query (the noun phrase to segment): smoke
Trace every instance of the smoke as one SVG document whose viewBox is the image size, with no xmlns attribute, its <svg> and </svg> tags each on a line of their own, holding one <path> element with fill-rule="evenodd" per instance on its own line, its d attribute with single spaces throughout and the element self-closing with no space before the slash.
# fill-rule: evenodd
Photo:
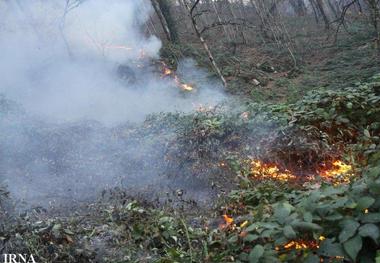
<svg viewBox="0 0 380 263">
<path fill-rule="evenodd" d="M 99 0 L 71 1 L 66 6 L 66 1 L 44 1 L 40 0 L 26 1 L 2 1 L 0 12 L 2 18 L 0 30 L 0 48 L 2 55 L 0 62 L 1 81 L 0 92 L 19 103 L 31 114 L 48 118 L 52 121 L 73 121 L 89 119 L 113 124 L 117 122 L 142 120 L 147 114 L 164 111 L 190 111 L 195 103 L 214 103 L 221 100 L 223 96 L 215 92 L 209 97 L 209 86 L 203 87 L 196 96 L 181 97 L 171 79 L 161 79 L 150 65 L 151 59 L 157 59 L 161 45 L 160 41 L 155 36 L 144 36 L 142 29 L 152 10 L 148 0 L 126 1 L 117 0 L 103 1 Z M 122 82 L 116 75 L 116 67 L 123 63 L 132 69 L 138 81 L 131 83 Z"/>
<path fill-rule="evenodd" d="M 120 0 L 67 0 L 38 0 L 26 1 L 0 1 L 0 92 L 9 100 L 15 102 L 25 114 L 0 116 L 0 181 L 5 181 L 15 197 L 29 200 L 48 201 L 50 195 L 82 199 L 105 187 L 144 185 L 156 181 L 165 182 L 157 176 L 165 172 L 162 163 L 165 150 L 162 146 L 143 140 L 138 143 L 114 137 L 114 127 L 127 122 L 141 122 L 148 114 L 171 111 L 194 111 L 194 105 L 215 105 L 225 98 L 218 88 L 222 85 L 209 79 L 207 72 L 197 68 L 193 61 L 187 59 L 179 64 L 179 75 L 196 87 L 197 92 L 185 94 L 178 88 L 172 78 L 162 78 L 151 60 L 158 59 L 161 43 L 158 38 L 143 33 L 143 28 L 152 10 L 149 0 L 124 1 Z M 117 74 L 119 65 L 127 65 L 127 74 L 133 75 L 133 81 L 123 79 Z M 153 166 L 163 169 L 153 170 Z M 140 167 L 139 171 L 131 167 Z"/>
</svg>

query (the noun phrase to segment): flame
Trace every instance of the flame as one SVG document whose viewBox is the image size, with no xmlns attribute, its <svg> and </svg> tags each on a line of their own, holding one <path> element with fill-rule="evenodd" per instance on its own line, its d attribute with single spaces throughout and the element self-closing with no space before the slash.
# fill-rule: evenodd
<svg viewBox="0 0 380 263">
<path fill-rule="evenodd" d="M 179 75 L 176 75 L 174 71 L 169 68 L 165 63 L 161 61 L 162 67 L 162 77 L 166 77 L 170 76 L 173 77 L 175 84 L 180 88 L 185 91 L 193 91 L 194 88 L 189 84 L 185 83 L 182 82 L 178 76 Z"/>
<path fill-rule="evenodd" d="M 328 169 L 324 168 L 328 165 L 324 164 L 323 166 L 324 166 L 319 172 L 319 174 L 322 178 L 332 182 L 335 184 L 346 183 L 350 183 L 352 174 L 353 176 L 353 167 L 350 165 L 346 164 L 339 160 L 335 160 L 331 165 L 330 164 L 331 168 Z"/>
<path fill-rule="evenodd" d="M 288 181 L 296 179 L 296 176 L 291 173 L 290 171 L 286 170 L 282 171 L 274 164 L 264 164 L 262 161 L 258 160 L 252 160 L 251 163 L 251 174 L 254 178 L 259 179 L 269 179 L 287 182 Z"/>
<path fill-rule="evenodd" d="M 192 91 L 193 89 L 193 87 L 187 84 L 181 84 L 182 89 L 186 90 L 187 91 Z"/>
<path fill-rule="evenodd" d="M 275 250 L 278 251 L 282 249 L 289 250 L 293 249 L 300 250 L 310 249 L 314 250 L 319 248 L 319 242 L 318 242 L 314 240 L 292 240 L 281 246 L 279 246 L 275 247 Z"/>
<path fill-rule="evenodd" d="M 221 229 L 225 229 L 230 227 L 234 227 L 234 220 L 233 218 L 228 216 L 229 215 L 224 214 L 223 217 L 224 223 L 220 224 L 219 227 Z"/>
<path fill-rule="evenodd" d="M 174 72 L 168 68 L 165 67 L 164 70 L 163 75 L 166 76 L 170 75 Z"/>
<path fill-rule="evenodd" d="M 298 177 L 288 170 L 281 169 L 275 164 L 269 163 L 265 163 L 260 160 L 249 160 L 250 164 L 250 175 L 255 179 L 265 179 L 281 181 L 286 182 L 294 180 Z M 323 164 L 322 168 L 317 171 L 317 174 L 325 181 L 331 182 L 335 185 L 342 184 L 346 184 L 350 183 L 353 172 L 353 167 L 339 160 L 336 160 L 329 165 Z M 310 176 L 306 179 L 311 180 L 315 179 L 315 176 Z"/>
</svg>

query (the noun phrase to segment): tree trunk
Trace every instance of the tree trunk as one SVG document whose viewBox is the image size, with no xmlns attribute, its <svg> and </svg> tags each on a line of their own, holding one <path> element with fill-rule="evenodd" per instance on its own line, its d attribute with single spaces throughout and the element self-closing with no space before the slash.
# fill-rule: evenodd
<svg viewBox="0 0 380 263">
<path fill-rule="evenodd" d="M 322 17 L 325 24 L 325 28 L 327 31 L 330 27 L 330 22 L 328 17 L 325 11 L 325 9 L 324 5 L 323 0 L 316 0 L 316 5 Z"/>
<path fill-rule="evenodd" d="M 193 13 L 197 5 L 197 4 L 201 1 L 197 0 L 191 7 L 188 2 L 184 1 L 189 14 L 189 16 L 191 20 L 193 28 L 208 56 L 208 58 L 212 65 L 215 71 L 221 80 L 224 86 L 227 87 L 227 83 L 224 77 L 221 72 L 221 71 L 216 62 L 213 55 L 209 48 L 207 43 L 203 37 L 202 36 L 195 17 Z"/>
<path fill-rule="evenodd" d="M 289 2 L 291 5 L 295 13 L 299 16 L 305 16 L 307 12 L 306 7 L 306 6 L 303 0 L 290 0 Z"/>
<path fill-rule="evenodd" d="M 152 5 L 159 19 L 163 30 L 166 37 L 169 42 L 175 42 L 175 33 L 171 32 L 168 22 L 167 17 L 165 17 L 162 7 L 162 1 L 158 0 L 151 0 Z"/>
</svg>

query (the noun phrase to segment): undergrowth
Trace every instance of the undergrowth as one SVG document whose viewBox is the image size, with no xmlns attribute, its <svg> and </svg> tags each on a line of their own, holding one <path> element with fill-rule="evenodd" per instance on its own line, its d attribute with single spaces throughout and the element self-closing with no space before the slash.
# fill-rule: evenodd
<svg viewBox="0 0 380 263">
<path fill-rule="evenodd" d="M 167 141 L 167 161 L 174 166 L 187 167 L 190 176 L 205 176 L 204 169 L 215 167 L 213 176 L 223 176 L 230 194 L 220 197 L 220 208 L 195 215 L 188 209 L 174 209 L 169 206 L 156 206 L 130 197 L 121 189 L 114 198 L 80 209 L 78 215 L 64 217 L 46 214 L 42 209 L 35 209 L 21 215 L 5 212 L 6 191 L 0 190 L 3 219 L 0 223 L 0 250 L 4 253 L 32 253 L 42 262 L 313 262 L 379 262 L 380 222 L 380 122 L 379 118 L 380 96 L 376 91 L 380 83 L 378 74 L 369 82 L 342 89 L 310 91 L 302 100 L 291 104 L 275 104 L 251 103 L 233 110 L 227 106 L 201 110 L 191 114 L 167 114 L 151 115 L 141 127 L 132 127 L 127 136 L 163 138 Z M 320 164 L 339 158 L 355 167 L 350 181 L 338 184 L 317 178 L 300 183 L 253 179 L 251 168 L 244 165 L 246 159 L 258 159 L 272 162 L 295 173 L 307 170 L 314 173 Z"/>
</svg>

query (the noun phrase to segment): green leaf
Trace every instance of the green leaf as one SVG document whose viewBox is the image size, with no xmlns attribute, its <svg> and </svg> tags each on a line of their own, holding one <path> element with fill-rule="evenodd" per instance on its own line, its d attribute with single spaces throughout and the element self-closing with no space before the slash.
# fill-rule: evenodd
<svg viewBox="0 0 380 263">
<path fill-rule="evenodd" d="M 279 223 L 283 224 L 286 218 L 290 215 L 292 207 L 290 204 L 286 203 L 282 203 L 275 207 L 274 214 L 274 216 Z"/>
<path fill-rule="evenodd" d="M 373 224 L 365 224 L 359 228 L 359 235 L 363 237 L 368 237 L 372 238 L 377 244 L 377 239 L 379 238 L 380 234 L 379 227 Z"/>
<path fill-rule="evenodd" d="M 376 200 L 374 198 L 367 196 L 360 198 L 357 202 L 357 209 L 361 210 L 360 211 L 364 210 L 368 208 L 374 204 Z"/>
<path fill-rule="evenodd" d="M 296 237 L 296 233 L 291 226 L 288 225 L 284 227 L 283 232 L 286 238 L 291 239 L 297 238 Z"/>
<path fill-rule="evenodd" d="M 380 221 L 380 213 L 367 213 L 369 214 L 364 214 L 361 219 L 362 222 L 365 223 L 379 223 Z"/>
<path fill-rule="evenodd" d="M 357 221 L 353 220 L 349 219 L 351 220 L 345 220 L 342 224 L 343 228 L 340 234 L 339 235 L 339 239 L 341 243 L 345 242 L 346 241 L 350 238 L 355 235 L 356 232 L 360 225 Z"/>
<path fill-rule="evenodd" d="M 303 216 L 304 220 L 307 222 L 312 222 L 313 218 L 312 214 L 309 212 L 305 212 Z"/>
<path fill-rule="evenodd" d="M 248 234 L 243 240 L 247 242 L 251 242 L 258 239 L 259 237 L 258 235 L 252 234 Z"/>
<path fill-rule="evenodd" d="M 305 230 L 314 231 L 322 230 L 322 228 L 318 225 L 314 223 L 304 222 L 294 222 L 296 223 L 292 223 L 291 226 L 297 229 Z"/>
<path fill-rule="evenodd" d="M 335 257 L 337 256 L 344 257 L 345 255 L 342 245 L 339 243 L 334 243 L 332 239 L 326 239 L 321 243 L 320 247 L 317 252 L 318 252 L 319 255 L 329 257 Z"/>
<path fill-rule="evenodd" d="M 358 235 L 355 236 L 343 244 L 344 249 L 345 251 L 350 257 L 353 261 L 356 261 L 357 256 L 360 251 L 362 247 L 362 238 Z"/>
<path fill-rule="evenodd" d="M 258 225 L 256 224 L 252 224 L 249 226 L 245 229 L 248 233 L 249 232 L 256 231 L 258 229 Z"/>
<path fill-rule="evenodd" d="M 327 216 L 323 219 L 325 219 L 329 221 L 337 221 L 342 219 L 343 217 L 342 215 L 338 213 L 334 213 L 334 214 Z"/>
<path fill-rule="evenodd" d="M 370 132 L 366 129 L 364 129 L 364 134 L 367 138 L 371 138 Z"/>
<path fill-rule="evenodd" d="M 249 263 L 258 263 L 260 259 L 263 256 L 264 252 L 264 247 L 260 245 L 256 245 L 250 252 L 248 257 Z"/>
</svg>

